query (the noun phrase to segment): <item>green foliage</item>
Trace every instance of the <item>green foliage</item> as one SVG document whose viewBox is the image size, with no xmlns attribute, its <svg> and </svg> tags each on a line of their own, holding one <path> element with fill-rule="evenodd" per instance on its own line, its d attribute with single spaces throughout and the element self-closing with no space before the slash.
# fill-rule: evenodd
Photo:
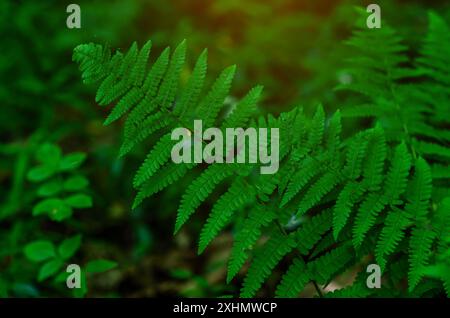
<svg viewBox="0 0 450 318">
<path fill-rule="evenodd" d="M 36 157 L 39 165 L 31 169 L 27 175 L 28 179 L 32 182 L 39 182 L 40 184 L 37 190 L 38 196 L 44 198 L 33 207 L 33 215 L 36 216 L 44 214 L 53 220 L 59 222 L 71 217 L 74 208 L 88 208 L 92 206 L 92 198 L 83 192 L 89 184 L 88 180 L 77 171 L 79 167 L 84 161 L 87 156 L 83 153 L 73 153 L 63 156 L 59 147 L 53 144 L 48 143 L 43 145 L 37 150 Z"/>
<path fill-rule="evenodd" d="M 421 251 L 417 250 L 414 260 L 412 261 L 419 262 L 420 270 L 416 272 L 413 267 L 410 275 L 412 279 L 416 280 L 423 275 L 442 281 L 448 298 L 450 295 L 450 264 L 449 260 L 450 250 L 450 239 L 448 229 L 450 226 L 450 218 L 448 213 L 450 206 L 450 199 L 443 200 L 437 210 L 436 215 L 435 223 L 439 225 L 435 232 L 436 237 L 438 238 L 437 251 L 433 264 L 429 265 L 424 268 L 423 267 L 426 263 L 426 258 L 430 255 L 424 255 L 425 259 L 420 259 L 418 256 Z M 428 239 L 433 235 L 429 232 L 423 234 L 428 235 Z M 430 242 L 426 242 L 423 244 L 427 244 Z M 426 249 L 423 253 L 427 253 Z"/>
<path fill-rule="evenodd" d="M 77 251 L 80 247 L 81 243 L 81 235 L 77 235 L 70 238 L 66 239 L 56 248 L 54 244 L 50 241 L 34 241 L 25 246 L 24 251 L 26 257 L 34 262 L 40 262 L 45 261 L 41 267 L 38 274 L 38 281 L 42 281 L 56 274 L 63 269 L 64 263 L 70 259 Z"/>
<path fill-rule="evenodd" d="M 29 283 L 24 281 L 23 286 L 29 286 L 29 291 L 18 291 L 14 281 L 9 282 L 9 275 L 15 276 L 14 266 L 10 267 L 2 273 L 7 280 L 1 282 L 4 294 L 8 295 L 9 293 L 28 296 L 39 296 L 34 293 L 34 283 L 46 284 L 56 290 L 63 291 L 64 296 L 70 292 L 77 297 L 82 297 L 88 292 L 86 276 L 82 278 L 82 288 L 73 291 L 66 289 L 67 265 L 79 262 L 77 255 L 81 247 L 82 233 L 69 234 L 80 230 L 74 225 L 75 221 L 73 213 L 73 209 L 83 209 L 92 207 L 93 203 L 90 195 L 89 180 L 81 173 L 81 166 L 86 158 L 86 154 L 79 152 L 64 154 L 58 145 L 47 142 L 36 146 L 33 154 L 38 164 L 28 169 L 24 174 L 33 186 L 30 191 L 33 195 L 32 206 L 27 211 L 27 220 L 25 225 L 21 222 L 17 222 L 19 226 L 18 230 L 14 230 L 8 238 L 12 242 L 17 241 L 2 251 L 6 256 L 10 253 L 18 259 L 17 264 L 21 264 L 19 273 L 25 280 L 29 267 L 35 276 Z M 63 234 L 50 229 L 42 232 L 31 233 L 24 235 L 25 238 L 34 237 L 34 239 L 21 246 L 19 239 L 14 239 L 15 231 L 21 232 L 27 227 L 32 228 L 37 222 L 38 228 L 49 222 L 57 222 L 61 228 L 65 228 L 67 232 Z M 88 272 L 98 273 L 114 268 L 117 264 L 113 262 L 104 260 L 95 260 L 87 263 Z M 22 252 L 25 257 L 24 262 L 20 258 Z"/>
<path fill-rule="evenodd" d="M 210 242 L 229 224 L 236 230 L 228 268 L 227 282 L 236 276 L 251 255 L 251 260 L 241 291 L 241 297 L 254 297 L 281 261 L 293 261 L 276 289 L 276 296 L 295 297 L 309 284 L 325 286 L 352 266 L 365 266 L 372 254 L 381 267 L 389 285 L 396 285 L 405 276 L 404 265 L 408 267 L 408 287 L 389 290 L 378 295 L 419 296 L 432 292 L 439 293 L 448 288 L 448 275 L 442 275 L 442 265 L 430 266 L 430 260 L 441 262 L 435 251 L 436 246 L 446 245 L 436 233 L 449 231 L 436 218 L 448 218 L 449 210 L 435 209 L 445 197 L 434 189 L 449 189 L 445 179 L 449 159 L 448 150 L 448 55 L 439 53 L 438 43 L 445 42 L 448 33 L 441 30 L 449 27 L 436 14 L 430 14 L 430 28 L 419 58 L 411 63 L 406 53 L 408 49 L 393 29 L 386 25 L 380 29 L 356 31 L 347 43 L 358 52 L 349 62 L 348 74 L 352 81 L 337 87 L 351 96 L 343 109 L 328 117 L 322 106 L 318 105 L 311 119 L 300 106 L 277 116 L 257 116 L 256 105 L 262 90 L 258 85 L 244 97 L 230 114 L 224 116 L 224 105 L 236 70 L 235 66 L 228 67 L 219 75 L 209 90 L 202 90 L 206 75 L 206 50 L 201 53 L 188 80 L 181 84 L 180 78 L 185 59 L 186 41 L 181 42 L 169 58 L 169 48 L 165 49 L 150 67 L 146 65 L 151 45 L 149 41 L 140 48 L 134 42 L 128 51 L 111 53 L 109 49 L 93 43 L 80 45 L 74 49 L 73 60 L 79 63 L 84 82 L 98 84 L 96 99 L 100 105 L 115 104 L 104 124 L 110 124 L 126 114 L 124 139 L 120 152 L 121 156 L 152 135 L 155 139 L 145 160 L 136 173 L 133 184 L 138 191 L 134 207 L 150 196 L 178 181 L 192 170 L 193 179 L 182 196 L 175 223 L 175 234 L 212 194 L 222 193 L 215 202 L 200 235 L 199 253 L 204 252 Z M 194 119 L 202 119 L 207 127 L 238 125 L 253 127 L 275 127 L 280 129 L 280 171 L 275 175 L 262 175 L 258 173 L 259 164 L 210 164 L 206 167 L 195 164 L 176 164 L 170 161 L 170 152 L 174 143 L 170 138 L 170 130 L 186 126 L 192 136 Z M 373 125 L 348 136 L 342 132 L 341 116 L 373 117 Z M 366 289 L 360 274 L 353 284 L 329 296 L 363 297 L 378 294 Z M 440 278 L 445 284 L 424 282 L 426 275 Z M 244 218 L 240 224 L 236 222 L 236 214 Z M 437 93 L 441 99 L 430 97 Z"/>
</svg>

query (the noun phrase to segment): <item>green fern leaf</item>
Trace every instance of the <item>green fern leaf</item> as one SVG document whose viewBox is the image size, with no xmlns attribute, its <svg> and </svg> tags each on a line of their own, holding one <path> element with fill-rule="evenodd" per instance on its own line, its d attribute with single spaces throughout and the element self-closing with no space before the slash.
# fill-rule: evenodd
<svg viewBox="0 0 450 318">
<path fill-rule="evenodd" d="M 432 185 L 431 170 L 426 161 L 422 158 L 417 158 L 415 165 L 415 171 L 413 180 L 412 180 L 407 198 L 408 202 L 405 207 L 405 211 L 410 214 L 415 221 L 422 220 L 426 219 L 427 214 L 431 197 Z"/>
<path fill-rule="evenodd" d="M 367 158 L 363 167 L 364 187 L 371 191 L 379 190 L 381 184 L 383 180 L 383 174 L 384 164 L 386 157 L 387 151 L 387 147 L 385 137 L 383 132 L 381 128 L 378 126 L 374 129 L 368 152 Z"/>
<path fill-rule="evenodd" d="M 346 159 L 346 163 L 344 167 L 346 177 L 351 179 L 355 179 L 359 177 L 361 173 L 363 160 L 365 157 L 369 142 L 364 132 L 360 133 L 353 139 L 348 148 Z"/>
<path fill-rule="evenodd" d="M 132 209 L 137 208 L 142 202 L 146 198 L 162 190 L 176 181 L 182 177 L 191 169 L 196 165 L 194 164 L 180 164 L 176 165 L 172 164 L 168 164 L 155 173 L 154 177 L 150 180 L 146 181 L 140 188 L 138 193 L 134 201 Z"/>
<path fill-rule="evenodd" d="M 227 275 L 227 283 L 229 283 L 236 275 L 244 264 L 248 256 L 245 250 L 252 248 L 261 235 L 262 227 L 267 226 L 276 216 L 271 209 L 259 205 L 252 208 L 247 218 L 245 219 L 241 228 L 237 234 L 234 242 L 229 260 Z"/>
<path fill-rule="evenodd" d="M 122 60 L 122 61 L 118 69 L 111 70 L 115 77 L 113 85 L 100 86 L 97 92 L 96 101 L 99 105 L 107 105 L 117 99 L 128 91 L 132 84 L 132 82 L 129 75 L 136 60 L 138 55 L 138 50 L 137 43 L 133 41 L 133 43 Z"/>
<path fill-rule="evenodd" d="M 254 114 L 257 113 L 257 103 L 261 97 L 263 86 L 255 86 L 240 101 L 232 112 L 225 120 L 221 128 L 226 128 L 243 127 Z"/>
<path fill-rule="evenodd" d="M 172 147 L 174 142 L 171 138 L 171 133 L 165 135 L 158 141 L 154 147 L 147 156 L 143 164 L 141 165 L 136 174 L 133 181 L 133 186 L 136 188 L 140 187 L 143 183 L 149 179 L 161 166 L 169 160 Z"/>
<path fill-rule="evenodd" d="M 407 180 L 409 172 L 411 165 L 411 157 L 408 152 L 405 144 L 403 143 L 396 147 L 394 157 L 392 161 L 391 166 L 386 178 L 385 190 L 384 190 L 386 202 L 390 204 L 399 204 L 398 200 L 401 194 L 405 191 L 407 184 Z"/>
<path fill-rule="evenodd" d="M 409 292 L 413 291 L 422 278 L 424 274 L 424 269 L 428 262 L 431 252 L 431 248 L 435 237 L 435 233 L 428 229 L 422 227 L 420 228 L 416 227 L 412 232 L 410 240 L 410 251 L 409 260 L 410 268 L 408 274 L 408 278 Z"/>
<path fill-rule="evenodd" d="M 321 238 L 324 233 L 328 231 L 331 227 L 331 210 L 326 210 L 313 217 L 308 221 L 307 221 L 297 230 L 296 234 L 297 248 L 303 255 L 307 255 L 308 253 Z"/>
<path fill-rule="evenodd" d="M 252 262 L 245 278 L 241 292 L 241 297 L 246 298 L 253 297 L 260 288 L 264 281 L 271 273 L 273 269 L 283 257 L 293 249 L 295 245 L 295 241 L 292 236 L 284 236 L 279 230 L 275 230 L 272 234 L 269 240 L 262 249 L 257 252 Z"/>
<path fill-rule="evenodd" d="M 234 173 L 234 166 L 226 166 L 218 164 L 212 164 L 204 172 L 191 183 L 184 194 L 183 194 L 177 216 L 174 233 L 177 233 L 183 225 L 201 204 L 210 194 L 219 183 Z"/>
<path fill-rule="evenodd" d="M 205 49 L 201 54 L 198 59 L 193 70 L 190 78 L 188 83 L 184 89 L 183 92 L 174 108 L 174 114 L 183 117 L 187 111 L 192 111 L 194 107 L 198 101 L 201 90 L 203 86 L 206 74 L 207 68 L 207 50 Z"/>
<path fill-rule="evenodd" d="M 197 112 L 198 117 L 203 119 L 205 127 L 209 127 L 213 125 L 227 95 L 230 89 L 233 78 L 236 70 L 236 66 L 234 65 L 225 69 L 219 76 L 216 80 L 209 92 L 206 96 L 200 103 L 198 107 Z"/>
<path fill-rule="evenodd" d="M 352 211 L 353 206 L 360 200 L 364 193 L 364 189 L 360 183 L 353 182 L 346 184 L 340 193 L 337 199 L 336 204 L 333 211 L 333 235 L 335 239 L 337 239 L 341 231 L 347 223 L 349 217 Z"/>
<path fill-rule="evenodd" d="M 218 233 L 226 226 L 235 211 L 245 206 L 254 201 L 255 197 L 255 191 L 252 186 L 248 186 L 242 178 L 237 178 L 231 185 L 227 192 L 221 196 L 212 209 L 212 211 L 208 219 L 201 232 L 200 237 L 198 253 L 201 254 Z"/>
<path fill-rule="evenodd" d="M 282 199 L 280 206 L 281 207 L 285 206 L 288 202 L 294 198 L 311 179 L 321 172 L 321 167 L 320 163 L 312 158 L 307 158 L 302 164 L 299 169 L 292 177 L 290 181 L 286 191 Z"/>
<path fill-rule="evenodd" d="M 328 193 L 335 188 L 335 187 L 341 180 L 342 176 L 338 173 L 334 171 L 329 171 L 320 177 L 308 190 L 303 197 L 298 207 L 297 215 L 303 215 L 316 204 Z"/>
<path fill-rule="evenodd" d="M 384 270 L 386 263 L 385 257 L 393 253 L 395 249 L 400 241 L 404 236 L 404 231 L 406 227 L 410 224 L 407 214 L 405 212 L 398 209 L 395 209 L 389 213 L 384 222 L 385 224 L 378 240 L 375 252 L 378 265 Z"/>
<path fill-rule="evenodd" d="M 331 152 L 335 152 L 338 148 L 341 142 L 340 137 L 342 129 L 341 118 L 341 114 L 339 110 L 337 110 L 333 115 L 331 119 L 330 118 L 329 126 L 327 130 L 326 144 L 326 148 Z"/>
<path fill-rule="evenodd" d="M 359 209 L 354 222 L 353 233 L 353 242 L 355 247 L 360 247 L 367 233 L 374 224 L 378 215 L 384 208 L 386 204 L 386 199 L 382 194 L 374 193 L 370 193 L 362 203 Z"/>
<path fill-rule="evenodd" d="M 315 260 L 308 263 L 308 269 L 312 279 L 316 281 L 320 284 L 324 284 L 328 282 L 332 277 L 338 273 L 343 269 L 352 261 L 354 256 L 351 249 L 348 245 L 343 245 L 336 248 L 324 255 Z"/>
<path fill-rule="evenodd" d="M 174 52 L 170 60 L 167 72 L 164 77 L 163 81 L 159 89 L 158 94 L 158 101 L 162 108 L 166 109 L 171 107 L 174 101 L 178 86 L 179 78 L 181 71 L 185 61 L 186 47 L 186 42 L 184 39 L 177 47 Z"/>
<path fill-rule="evenodd" d="M 312 120 L 311 127 L 310 127 L 307 145 L 307 149 L 313 149 L 321 143 L 323 139 L 324 132 L 325 114 L 322 105 L 319 105 Z"/>
<path fill-rule="evenodd" d="M 300 258 L 295 258 L 292 263 L 288 270 L 283 276 L 281 281 L 276 290 L 276 297 L 288 297 L 292 298 L 297 296 L 303 289 L 310 280 L 306 266 L 303 260 L 298 259 Z"/>
</svg>

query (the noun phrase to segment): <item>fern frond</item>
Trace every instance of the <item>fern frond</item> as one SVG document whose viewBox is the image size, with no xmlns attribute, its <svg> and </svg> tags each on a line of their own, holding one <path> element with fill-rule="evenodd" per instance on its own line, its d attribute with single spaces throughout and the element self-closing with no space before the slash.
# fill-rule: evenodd
<svg viewBox="0 0 450 318">
<path fill-rule="evenodd" d="M 384 190 L 386 202 L 390 204 L 398 204 L 398 200 L 401 194 L 405 191 L 407 184 L 407 180 L 409 172 L 411 165 L 411 157 L 404 142 L 396 147 L 394 156 L 391 165 L 390 169 L 387 175 Z"/>
<path fill-rule="evenodd" d="M 198 59 L 193 70 L 188 83 L 183 90 L 183 92 L 175 106 L 174 111 L 174 115 L 178 115 L 181 117 L 183 117 L 187 111 L 192 111 L 198 101 L 204 82 L 206 74 L 207 68 L 207 50 L 205 49 L 201 54 Z"/>
<path fill-rule="evenodd" d="M 417 141 L 413 143 L 413 144 L 419 153 L 424 155 L 425 156 L 437 157 L 441 157 L 445 159 L 445 160 L 449 160 L 450 158 L 450 149 L 447 147 L 434 143 L 422 141 Z"/>
<path fill-rule="evenodd" d="M 364 193 L 364 189 L 360 183 L 355 182 L 347 183 L 340 193 L 337 199 L 335 206 L 333 210 L 333 235 L 335 239 L 337 239 L 341 231 L 347 223 L 349 217 L 355 204 L 359 201 Z"/>
<path fill-rule="evenodd" d="M 377 263 L 383 271 L 386 265 L 386 261 L 385 257 L 393 253 L 395 249 L 400 241 L 404 236 L 404 231 L 410 223 L 407 215 L 404 211 L 397 209 L 393 209 L 387 216 L 384 222 L 385 224 L 382 230 L 376 247 L 375 252 Z"/>
<path fill-rule="evenodd" d="M 320 284 L 324 284 L 328 282 L 332 277 L 338 273 L 348 265 L 348 263 L 352 261 L 354 256 L 351 248 L 347 245 L 342 245 L 315 260 L 308 263 L 308 269 L 312 278 Z"/>
<path fill-rule="evenodd" d="M 383 131 L 378 125 L 374 130 L 368 152 L 367 159 L 364 164 L 363 171 L 364 182 L 364 187 L 371 191 L 378 190 L 383 180 L 383 175 L 384 163 L 386 158 L 387 150 L 386 140 Z"/>
<path fill-rule="evenodd" d="M 74 49 L 73 58 L 74 61 L 80 64 L 80 70 L 82 73 L 82 79 L 85 84 L 95 83 L 103 79 L 107 76 L 110 64 L 111 52 L 108 47 L 104 47 L 98 44 L 90 43 L 88 44 L 83 44 L 78 46 Z"/>
<path fill-rule="evenodd" d="M 365 298 L 371 296 L 373 293 L 373 289 L 368 289 L 366 282 L 366 277 L 365 272 L 360 272 L 355 279 L 351 285 L 340 289 L 329 292 L 324 295 L 325 298 Z"/>
<path fill-rule="evenodd" d="M 219 183 L 234 173 L 234 166 L 225 166 L 218 164 L 212 164 L 204 172 L 191 183 L 184 194 L 183 194 L 177 215 L 174 233 L 177 233 L 183 225 L 201 204 L 210 194 Z"/>
<path fill-rule="evenodd" d="M 276 297 L 292 298 L 297 296 L 303 289 L 310 280 L 306 265 L 302 259 L 295 258 L 287 271 L 283 276 L 281 281 L 278 285 L 275 293 Z"/>
<path fill-rule="evenodd" d="M 421 51 L 421 55 L 417 60 L 417 61 L 425 73 L 432 78 L 446 85 L 450 84 L 448 73 L 448 65 L 450 49 L 447 45 L 442 45 L 442 43 L 448 43 L 450 39 L 449 33 L 450 29 L 448 25 L 443 18 L 432 12 L 429 12 L 428 16 L 429 20 L 429 29 L 425 38 L 423 47 Z"/>
<path fill-rule="evenodd" d="M 171 139 L 171 135 L 170 133 L 163 136 L 156 144 L 154 148 L 150 151 L 145 160 L 138 170 L 133 180 L 133 186 L 136 188 L 140 187 L 143 183 L 147 181 L 161 166 L 169 160 L 172 147 L 174 145 L 174 141 Z"/>
<path fill-rule="evenodd" d="M 146 66 L 149 56 L 152 44 L 149 40 L 143 47 L 140 51 L 138 55 L 130 73 L 130 78 L 127 80 L 132 87 L 121 99 L 116 105 L 113 109 L 110 114 L 105 121 L 104 125 L 108 125 L 118 119 L 123 115 L 130 109 L 139 102 L 142 97 L 144 96 L 144 92 L 140 89 L 146 70 Z"/>
<path fill-rule="evenodd" d="M 426 215 L 428 211 L 430 204 L 432 185 L 431 170 L 427 163 L 424 159 L 419 157 L 415 163 L 415 171 L 413 179 L 410 185 L 409 191 L 407 198 L 408 202 L 404 210 L 412 216 L 413 220 L 417 221 L 426 219 Z"/>
<path fill-rule="evenodd" d="M 183 40 L 177 47 L 174 51 L 169 64 L 168 68 L 158 92 L 157 96 L 159 103 L 163 109 L 166 109 L 172 107 L 178 87 L 180 74 L 185 61 L 186 47 L 186 40 Z"/>
<path fill-rule="evenodd" d="M 118 119 L 122 116 L 134 106 L 139 102 L 144 95 L 138 88 L 131 88 L 120 100 L 113 109 L 110 114 L 106 119 L 104 123 L 105 126 L 110 124 Z"/>
<path fill-rule="evenodd" d="M 386 200 L 382 194 L 374 193 L 370 193 L 362 203 L 358 211 L 354 222 L 353 233 L 353 242 L 355 247 L 359 247 L 363 241 L 367 233 L 374 224 L 378 215 L 384 208 L 386 204 Z"/>
<path fill-rule="evenodd" d="M 271 273 L 273 269 L 283 257 L 291 251 L 295 246 L 295 241 L 292 236 L 286 236 L 278 230 L 274 230 L 268 242 L 264 244 L 264 247 L 257 252 L 251 264 L 243 283 L 243 286 L 241 292 L 241 297 L 246 298 L 253 297 L 260 288 L 264 281 Z"/>
<path fill-rule="evenodd" d="M 118 68 L 109 70 L 112 72 L 113 82 L 108 85 L 103 85 L 104 83 L 100 86 L 97 92 L 96 98 L 96 102 L 100 105 L 107 105 L 117 99 L 128 91 L 131 86 L 132 82 L 129 75 L 135 62 L 138 55 L 138 47 L 136 42 L 133 43 L 123 58 Z"/>
<path fill-rule="evenodd" d="M 348 148 L 346 156 L 346 163 L 344 167 L 346 177 L 350 179 L 355 179 L 359 177 L 361 173 L 362 167 L 362 163 L 366 153 L 369 143 L 368 139 L 365 132 L 361 132 L 357 136 L 353 138 Z"/>
<path fill-rule="evenodd" d="M 133 203 L 132 209 L 137 208 L 142 202 L 146 198 L 162 190 L 176 181 L 182 177 L 191 169 L 196 165 L 192 163 L 193 164 L 179 164 L 177 165 L 169 164 L 165 166 L 157 172 L 155 174 L 153 178 L 145 182 L 140 188 Z"/>
<path fill-rule="evenodd" d="M 306 184 L 316 175 L 321 172 L 321 167 L 320 163 L 312 158 L 307 158 L 301 165 L 298 171 L 294 174 L 290 180 L 289 184 L 281 202 L 280 207 L 284 206 L 299 193 Z"/>
<path fill-rule="evenodd" d="M 439 164 L 433 164 L 431 167 L 432 178 L 435 179 L 449 179 L 450 177 L 450 167 Z"/>
<path fill-rule="evenodd" d="M 235 108 L 229 116 L 225 120 L 222 125 L 222 129 L 223 128 L 243 127 L 254 114 L 257 113 L 257 102 L 260 100 L 263 88 L 263 86 L 258 85 L 251 89 L 237 104 Z"/>
<path fill-rule="evenodd" d="M 311 125 L 309 132 L 307 144 L 307 149 L 313 149 L 322 142 L 324 133 L 325 125 L 325 114 L 322 105 L 318 105 L 317 109 L 312 120 Z"/>
<path fill-rule="evenodd" d="M 296 234 L 297 248 L 303 256 L 308 254 L 308 253 L 321 238 L 324 233 L 328 231 L 331 227 L 331 210 L 325 210 L 304 223 L 297 231 Z"/>
<path fill-rule="evenodd" d="M 165 128 L 169 126 L 174 123 L 173 118 L 165 116 L 160 111 L 149 116 L 139 124 L 139 128 L 133 129 L 133 133 L 129 132 L 124 141 L 119 151 L 119 157 L 121 157 L 128 153 L 132 148 L 156 132 Z"/>
<path fill-rule="evenodd" d="M 235 211 L 247 205 L 255 200 L 255 191 L 252 186 L 248 186 L 242 178 L 237 178 L 231 185 L 225 194 L 222 195 L 213 207 L 206 223 L 202 229 L 199 242 L 198 253 L 201 254 L 207 246 L 214 238 L 227 224 Z"/>
<path fill-rule="evenodd" d="M 200 103 L 198 107 L 197 112 L 198 117 L 203 119 L 204 123 L 204 126 L 208 127 L 213 125 L 227 95 L 228 95 L 234 75 L 236 70 L 236 66 L 234 65 L 225 69 L 219 76 L 216 80 L 211 89 L 204 99 Z"/>
<path fill-rule="evenodd" d="M 335 152 L 338 148 L 340 146 L 341 140 L 340 136 L 342 131 L 341 114 L 339 110 L 337 110 L 333 115 L 329 122 L 329 125 L 327 129 L 326 144 L 326 148 L 331 152 Z"/>
<path fill-rule="evenodd" d="M 261 228 L 268 225 L 276 216 L 274 212 L 269 208 L 259 205 L 255 205 L 250 212 L 248 216 L 244 221 L 242 227 L 236 235 L 229 260 L 227 276 L 227 282 L 229 283 L 239 271 L 248 257 L 246 250 L 252 248 L 261 235 Z"/>
<path fill-rule="evenodd" d="M 341 181 L 342 175 L 335 171 L 329 171 L 320 177 L 308 190 L 303 197 L 298 207 L 297 215 L 303 215 L 311 208 L 316 204 L 328 193 Z"/>
<path fill-rule="evenodd" d="M 409 262 L 410 268 L 408 274 L 408 278 L 409 292 L 413 291 L 422 278 L 424 274 L 424 269 L 428 262 L 429 256 L 430 258 L 432 244 L 435 237 L 435 233 L 427 228 L 421 227 L 416 227 L 412 232 L 410 240 L 410 247 Z"/>
</svg>

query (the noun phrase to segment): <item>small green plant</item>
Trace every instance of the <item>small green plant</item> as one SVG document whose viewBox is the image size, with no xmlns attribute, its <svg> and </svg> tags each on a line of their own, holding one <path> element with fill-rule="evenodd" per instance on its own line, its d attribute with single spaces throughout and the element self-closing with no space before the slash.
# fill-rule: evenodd
<svg viewBox="0 0 450 318">
<path fill-rule="evenodd" d="M 27 174 L 28 180 L 37 184 L 36 194 L 39 199 L 32 209 L 32 216 L 38 218 L 44 216 L 55 222 L 69 222 L 73 217 L 73 210 L 93 207 L 92 199 L 88 192 L 89 180 L 80 173 L 80 167 L 86 159 L 86 153 L 76 152 L 63 155 L 61 148 L 56 144 L 44 143 L 37 150 L 35 156 L 38 165 L 30 169 Z M 62 240 L 40 239 L 30 242 L 24 247 L 23 251 L 27 259 L 39 265 L 37 276 L 37 281 L 42 282 L 52 277 L 54 283 L 66 288 L 66 280 L 70 274 L 66 271 L 67 266 L 72 263 L 75 255 L 80 248 L 82 241 L 82 234 L 77 234 Z M 86 276 L 89 273 L 99 273 L 107 271 L 117 266 L 115 262 L 100 259 L 89 261 L 83 268 L 80 274 L 81 288 L 73 289 L 73 296 L 82 297 L 88 292 Z M 46 233 L 46 237 L 51 237 L 55 234 Z"/>
<path fill-rule="evenodd" d="M 25 256 L 30 260 L 42 264 L 37 277 L 38 281 L 42 281 L 60 272 L 69 260 L 73 257 L 80 247 L 81 243 L 81 235 L 76 235 L 62 241 L 57 248 L 53 242 L 46 240 L 37 240 L 32 242 L 25 246 L 24 250 Z"/>
<path fill-rule="evenodd" d="M 89 183 L 87 179 L 78 172 L 77 170 L 86 158 L 86 154 L 79 152 L 70 154 L 63 156 L 60 148 L 53 144 L 43 144 L 36 153 L 36 158 L 39 163 L 39 165 L 31 169 L 28 173 L 27 177 L 31 182 L 40 183 L 36 193 L 38 196 L 44 198 L 33 207 L 33 216 L 45 214 L 52 220 L 59 222 L 71 217 L 74 209 L 88 208 L 92 206 L 92 198 L 84 192 Z"/>
</svg>

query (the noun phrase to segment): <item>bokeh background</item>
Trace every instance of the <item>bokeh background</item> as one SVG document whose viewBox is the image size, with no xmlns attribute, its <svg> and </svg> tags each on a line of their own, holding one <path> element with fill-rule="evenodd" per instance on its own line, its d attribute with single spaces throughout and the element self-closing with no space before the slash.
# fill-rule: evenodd
<svg viewBox="0 0 450 318">
<path fill-rule="evenodd" d="M 225 266 L 231 244 L 231 234 L 222 234 L 202 257 L 196 255 L 196 234 L 199 230 L 201 217 L 196 218 L 174 238 L 172 232 L 178 199 L 185 188 L 183 182 L 148 200 L 137 210 L 130 209 L 134 194 L 130 180 L 145 154 L 145 147 L 138 148 L 125 161 L 117 158 L 121 137 L 121 126 L 103 127 L 104 110 L 94 104 L 94 88 L 82 85 L 76 64 L 71 61 L 72 49 L 80 43 L 95 42 L 125 51 L 135 39 L 140 45 L 150 38 L 154 42 L 152 57 L 156 56 L 167 46 L 174 46 L 186 38 L 188 45 L 187 61 L 183 74 L 187 77 L 196 58 L 205 46 L 209 51 L 209 74 L 217 74 L 228 65 L 237 64 L 238 68 L 232 91 L 231 102 L 256 84 L 264 84 L 264 101 L 261 105 L 265 111 L 277 113 L 302 104 L 309 113 L 320 100 L 329 112 L 337 109 L 346 97 L 333 91 L 333 87 L 345 80 L 344 61 L 350 54 L 343 42 L 350 34 L 356 18 L 354 6 L 365 7 L 373 1 L 331 0 L 310 1 L 306 0 L 136 0 L 76 1 L 81 7 L 82 29 L 67 29 L 66 24 L 68 1 L 33 1 L 1 0 L 0 8 L 0 296 L 25 297 L 72 296 L 69 291 L 50 280 L 36 281 L 37 266 L 23 255 L 23 248 L 28 242 L 41 238 L 57 241 L 74 233 L 82 233 L 83 242 L 73 261 L 82 264 L 91 258 L 106 258 L 118 262 L 118 267 L 89 280 L 88 297 L 220 296 L 235 293 L 240 285 L 239 279 L 229 285 L 225 284 Z M 30 212 L 36 200 L 36 188 L 26 178 L 38 145 L 44 142 L 52 142 L 60 145 L 64 152 L 82 151 L 88 154 L 87 161 L 81 168 L 90 181 L 90 191 L 94 204 L 92 208 L 79 211 L 67 222 L 56 223 L 45 219 L 33 217 Z M 394 27 L 405 40 L 413 58 L 427 27 L 427 10 L 434 9 L 448 21 L 450 14 L 450 1 L 389 0 L 376 2 L 382 7 L 382 20 Z M 209 205 L 203 205 L 199 215 L 208 211 Z M 265 292 L 269 294 L 273 284 L 269 281 Z"/>
</svg>

